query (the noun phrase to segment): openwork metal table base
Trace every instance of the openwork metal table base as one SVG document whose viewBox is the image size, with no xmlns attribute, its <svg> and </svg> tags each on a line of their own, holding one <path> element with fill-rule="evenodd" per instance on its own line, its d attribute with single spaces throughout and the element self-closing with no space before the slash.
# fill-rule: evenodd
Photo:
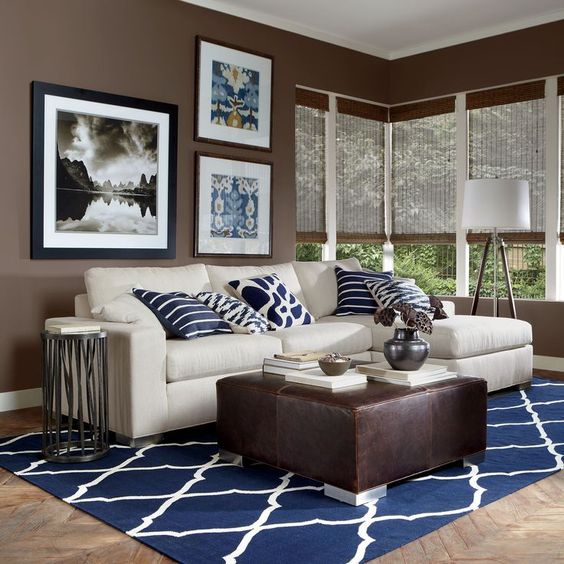
<svg viewBox="0 0 564 564">
<path fill-rule="evenodd" d="M 109 448 L 109 437 L 107 408 L 108 400 L 106 346 L 106 332 L 61 335 L 44 331 L 42 335 L 43 345 L 43 455 L 47 460 L 55 462 L 85 462 L 97 459 L 105 455 Z"/>
</svg>

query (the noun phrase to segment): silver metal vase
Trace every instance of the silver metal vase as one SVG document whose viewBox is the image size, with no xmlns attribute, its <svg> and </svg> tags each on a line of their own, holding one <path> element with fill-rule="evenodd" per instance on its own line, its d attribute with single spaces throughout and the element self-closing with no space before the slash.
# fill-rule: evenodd
<svg viewBox="0 0 564 564">
<path fill-rule="evenodd" d="M 430 350 L 430 346 L 428 342 L 420 338 L 417 330 L 401 328 L 396 328 L 392 339 L 387 340 L 384 344 L 383 352 L 387 361 L 394 370 L 417 370 L 422 366 L 429 355 Z"/>
</svg>

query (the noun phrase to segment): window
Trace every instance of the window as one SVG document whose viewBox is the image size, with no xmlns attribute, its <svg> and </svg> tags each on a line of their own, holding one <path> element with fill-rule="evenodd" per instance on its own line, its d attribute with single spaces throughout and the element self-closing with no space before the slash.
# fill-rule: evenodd
<svg viewBox="0 0 564 564">
<path fill-rule="evenodd" d="M 474 291 L 484 244 L 488 235 L 479 231 L 468 232 L 469 262 L 464 262 L 466 247 L 456 233 L 461 233 L 456 211 L 464 178 L 510 178 L 528 180 L 530 188 L 531 227 L 529 231 L 502 232 L 506 247 L 509 268 L 515 298 L 540 299 L 545 297 L 548 276 L 550 298 L 562 295 L 564 278 L 548 260 L 564 255 L 554 242 L 557 229 L 564 244 L 564 77 L 560 77 L 386 108 L 381 106 L 305 90 L 296 94 L 296 176 L 298 208 L 296 257 L 300 260 L 357 257 L 364 268 L 379 270 L 393 267 L 396 275 L 414 279 L 428 294 L 453 295 L 469 281 L 470 296 Z M 558 85 L 559 124 L 562 143 L 560 171 L 556 171 L 554 146 L 549 154 L 549 180 L 561 171 L 560 200 L 550 189 L 547 196 L 545 120 L 556 123 L 556 81 Z M 482 290 L 483 296 L 493 293 L 493 258 L 491 253 Z M 498 266 L 499 296 L 506 296 L 501 260 Z M 465 102 L 467 111 L 455 112 L 455 101 Z M 556 213 L 550 213 L 557 205 L 560 212 L 560 225 L 556 225 Z M 461 139 L 460 132 L 468 127 L 467 140 Z M 545 83 L 548 87 L 549 103 L 545 104 Z M 547 229 L 553 234 L 549 241 L 545 236 Z M 393 246 L 381 245 L 389 239 Z"/>
<path fill-rule="evenodd" d="M 336 202 L 337 242 L 342 243 L 382 243 L 386 240 L 384 220 L 384 187 L 385 179 L 384 156 L 385 121 L 387 120 L 387 111 L 379 106 L 337 98 L 336 131 Z"/>
<path fill-rule="evenodd" d="M 298 89 L 296 93 L 295 122 L 296 200 L 297 226 L 297 242 L 302 243 L 323 243 L 327 240 L 326 231 L 325 205 L 326 183 L 326 157 L 325 153 L 326 137 L 326 120 L 325 116 L 328 109 L 328 96 L 310 91 Z"/>
<path fill-rule="evenodd" d="M 399 276 L 415 278 L 419 286 L 429 294 L 450 295 L 456 293 L 456 250 L 454 245 L 456 229 L 456 136 L 455 99 L 451 97 L 429 102 L 403 105 L 391 108 L 390 117 L 392 124 L 392 207 L 391 211 L 392 221 L 391 239 L 394 244 L 394 271 Z"/>
<path fill-rule="evenodd" d="M 469 178 L 508 178 L 528 180 L 530 188 L 531 233 L 503 233 L 504 240 L 509 244 L 507 251 L 508 259 L 515 297 L 525 298 L 544 297 L 545 285 L 544 252 L 545 206 L 545 148 L 544 81 L 474 93 L 467 96 L 467 103 L 469 110 Z M 471 256 L 482 253 L 482 247 L 476 243 L 485 237 L 475 233 L 469 235 L 469 241 L 472 245 Z M 471 281 L 475 286 L 474 264 L 471 260 Z M 503 282 L 499 282 L 500 292 L 503 292 Z"/>
</svg>

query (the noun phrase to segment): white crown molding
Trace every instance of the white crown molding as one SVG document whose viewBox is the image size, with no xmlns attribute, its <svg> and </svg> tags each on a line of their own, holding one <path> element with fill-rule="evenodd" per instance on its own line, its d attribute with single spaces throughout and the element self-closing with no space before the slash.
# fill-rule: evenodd
<svg viewBox="0 0 564 564">
<path fill-rule="evenodd" d="M 513 20 L 496 25 L 465 33 L 453 35 L 439 40 L 421 43 L 410 47 L 390 51 L 386 49 L 365 43 L 359 42 L 315 28 L 304 25 L 287 19 L 269 15 L 256 10 L 235 6 L 226 0 L 180 0 L 183 2 L 224 13 L 301 35 L 388 60 L 392 60 L 452 46 L 552 22 L 564 19 L 564 9 L 527 18 Z"/>
<path fill-rule="evenodd" d="M 388 51 L 371 45 L 358 42 L 314 28 L 297 23 L 286 19 L 268 15 L 256 10 L 238 7 L 233 5 L 226 1 L 220 0 L 180 0 L 183 2 L 195 5 L 231 15 L 286 31 L 291 32 L 363 53 L 385 59 L 389 59 L 389 55 Z"/>
<path fill-rule="evenodd" d="M 42 388 L 34 388 L 32 389 L 26 389 L 17 391 L 0 393 L 0 412 L 9 411 L 32 407 L 40 406 L 42 403 Z"/>
<path fill-rule="evenodd" d="M 527 18 L 513 20 L 496 25 L 465 33 L 457 34 L 443 39 L 419 44 L 408 48 L 392 51 L 388 53 L 388 59 L 392 60 L 461 44 L 516 31 L 564 19 L 564 9 Z"/>
</svg>

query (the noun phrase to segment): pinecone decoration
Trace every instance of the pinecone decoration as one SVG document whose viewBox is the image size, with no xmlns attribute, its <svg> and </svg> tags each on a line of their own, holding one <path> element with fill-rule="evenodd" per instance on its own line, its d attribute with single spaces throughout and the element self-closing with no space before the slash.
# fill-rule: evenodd
<svg viewBox="0 0 564 564">
<path fill-rule="evenodd" d="M 393 308 L 388 308 L 380 307 L 375 310 L 374 316 L 374 322 L 377 324 L 381 324 L 386 327 L 389 327 L 393 325 L 396 315 L 396 314 Z"/>
<path fill-rule="evenodd" d="M 414 323 L 416 328 L 420 331 L 424 333 L 430 334 L 432 333 L 433 325 L 431 320 L 424 312 L 418 311 L 415 315 Z"/>
</svg>

